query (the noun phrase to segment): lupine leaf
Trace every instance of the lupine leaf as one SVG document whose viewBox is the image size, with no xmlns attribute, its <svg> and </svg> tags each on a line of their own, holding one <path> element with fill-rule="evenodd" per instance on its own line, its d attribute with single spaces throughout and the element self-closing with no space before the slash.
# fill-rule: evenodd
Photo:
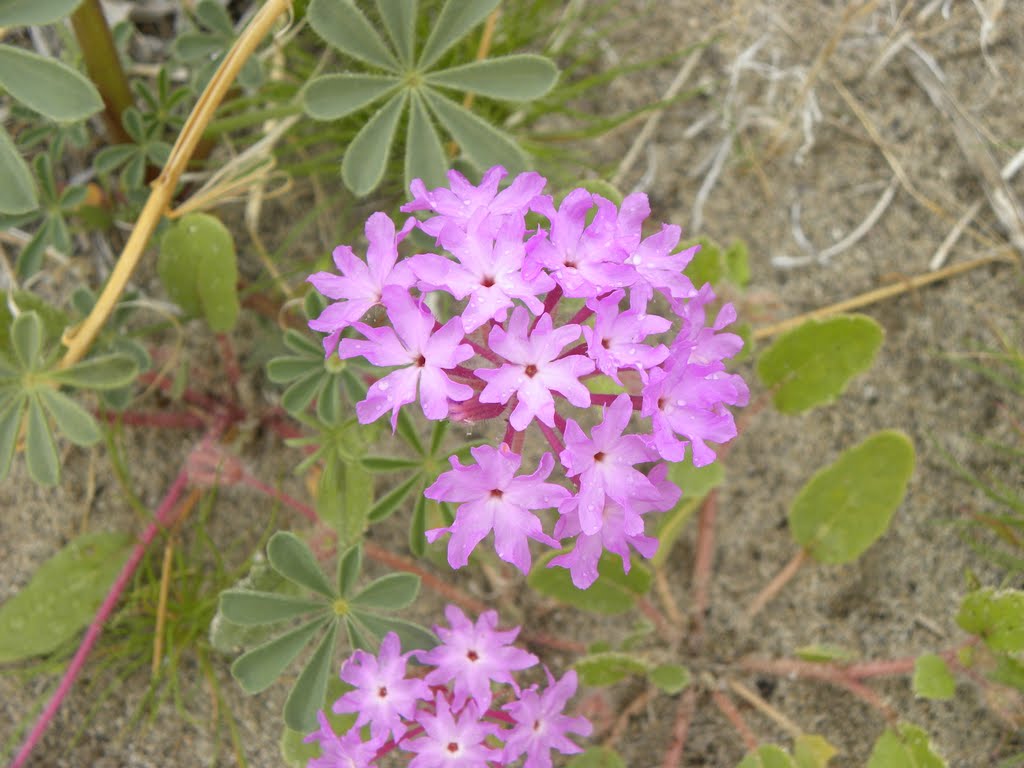
<svg viewBox="0 0 1024 768">
<path fill-rule="evenodd" d="M 393 96 L 363 127 L 350 143 L 345 153 L 342 163 L 342 176 L 345 183 L 355 195 L 364 196 L 373 190 L 380 182 L 384 174 L 398 122 L 405 105 L 407 95 L 406 91 L 401 91 Z"/>
<path fill-rule="evenodd" d="M 994 590 L 989 588 L 975 591 L 967 595 L 964 599 L 956 619 L 959 626 L 966 631 L 982 638 L 986 645 L 994 651 L 1011 653 L 1024 651 L 1024 591 L 1016 590 Z"/>
<path fill-rule="evenodd" d="M 304 542 L 292 533 L 285 531 L 279 531 L 270 538 L 267 547 L 268 559 L 275 571 L 291 581 L 330 598 L 335 596 L 334 590 L 324 575 L 312 553 Z"/>
<path fill-rule="evenodd" d="M 220 609 L 223 616 L 230 621 L 243 626 L 256 626 L 275 623 L 327 608 L 327 604 L 323 601 L 311 600 L 273 592 L 262 592 L 241 589 L 223 591 L 220 596 Z"/>
<path fill-rule="evenodd" d="M 259 693 L 271 685 L 317 633 L 322 630 L 330 618 L 318 618 L 247 652 L 235 660 L 231 668 L 232 674 L 246 692 L 250 694 Z"/>
<path fill-rule="evenodd" d="M 413 60 L 417 4 L 416 0 L 377 0 L 377 8 L 401 61 L 406 64 L 412 64 Z"/>
<path fill-rule="evenodd" d="M 14 319 L 10 329 L 10 336 L 13 349 L 23 370 L 31 370 L 37 367 L 39 363 L 38 358 L 41 352 L 43 333 L 43 323 L 36 312 L 24 312 Z"/>
<path fill-rule="evenodd" d="M 526 101 L 538 98 L 550 91 L 558 77 L 558 69 L 551 60 L 545 57 L 531 54 L 519 54 L 473 62 L 429 74 L 424 78 L 430 85 L 473 92 L 490 98 L 515 101 Z"/>
<path fill-rule="evenodd" d="M 317 394 L 321 386 L 324 373 L 322 365 L 309 370 L 306 374 L 294 381 L 282 394 L 280 406 L 290 414 L 296 415 L 304 412 Z"/>
<path fill-rule="evenodd" d="M 405 163 L 405 181 L 407 186 L 413 179 L 422 179 L 429 189 L 446 185 L 446 171 L 449 164 L 449 159 L 425 106 L 422 98 L 418 92 L 412 92 L 410 100 L 410 113 L 407 131 Z"/>
<path fill-rule="evenodd" d="M 389 632 L 395 632 L 400 639 L 402 651 L 407 651 L 414 649 L 427 650 L 437 645 L 438 641 L 437 637 L 427 629 L 417 624 L 400 619 L 381 616 L 361 610 L 354 610 L 350 613 L 359 623 L 380 640 Z"/>
<path fill-rule="evenodd" d="M 308 357 L 288 356 L 280 356 L 269 360 L 266 365 L 267 378 L 273 383 L 282 384 L 294 381 L 308 374 L 323 372 L 323 365 L 320 360 Z"/>
<path fill-rule="evenodd" d="M 284 719 L 287 726 L 296 730 L 311 731 L 317 728 L 317 711 L 325 707 L 325 698 L 328 682 L 332 672 L 338 624 L 335 620 L 330 626 L 314 654 L 295 683 L 287 699 L 284 710 Z"/>
<path fill-rule="evenodd" d="M 631 675 L 638 674 L 645 674 L 649 669 L 649 665 L 644 659 L 630 654 L 612 651 L 590 655 L 577 660 L 572 666 L 579 674 L 582 684 L 593 686 L 606 686 L 611 685 Z"/>
<path fill-rule="evenodd" d="M 27 396 L 18 394 L 5 401 L 0 412 L 0 481 L 6 479 L 10 469 L 27 402 Z"/>
<path fill-rule="evenodd" d="M 357 594 L 351 601 L 352 606 L 387 611 L 397 611 L 410 605 L 415 601 L 420 589 L 420 578 L 414 574 L 404 573 L 392 573 L 375 580 Z"/>
<path fill-rule="evenodd" d="M 102 438 L 102 433 L 94 418 L 76 402 L 62 393 L 47 387 L 41 387 L 37 392 L 44 407 L 53 418 L 61 433 L 74 444 L 82 446 L 92 445 Z"/>
<path fill-rule="evenodd" d="M 0 125 L 0 178 L 6 180 L 0 186 L 0 214 L 23 214 L 36 210 L 39 206 L 38 196 L 31 172 L 17 150 L 5 128 Z"/>
<path fill-rule="evenodd" d="M 0 6 L 0 26 L 10 27 L 19 26 L 33 26 L 51 24 L 69 16 L 83 0 L 5 0 Z"/>
<path fill-rule="evenodd" d="M 38 568 L 25 588 L 0 606 L 0 663 L 7 663 L 52 652 L 88 625 L 121 568 L 131 549 L 132 537 L 120 533 L 94 532 L 77 537 Z"/>
<path fill-rule="evenodd" d="M 307 17 L 311 27 L 329 44 L 348 56 L 391 71 L 399 69 L 399 63 L 364 15 L 351 0 L 313 0 L 308 8 Z"/>
<path fill-rule="evenodd" d="M 423 481 L 421 475 L 417 473 L 389 492 L 375 503 L 368 513 L 368 519 L 372 522 L 379 522 L 394 513 L 413 490 L 421 485 Z"/>
<path fill-rule="evenodd" d="M 8 45 L 0 45 L 0 86 L 7 90 L 14 99 L 45 116 L 59 122 L 70 122 L 85 119 L 103 108 L 103 102 L 96 88 L 87 78 L 59 61 Z"/>
<path fill-rule="evenodd" d="M 409 544 L 410 550 L 415 557 L 422 557 L 426 548 L 426 539 L 425 535 L 426 525 L 426 497 L 421 494 L 417 497 L 410 523 L 409 540 Z"/>
<path fill-rule="evenodd" d="M 48 378 L 58 383 L 77 388 L 105 391 L 127 386 L 134 381 L 139 371 L 139 365 L 135 358 L 126 354 L 114 353 L 86 360 L 66 369 L 48 372 Z"/>
<path fill-rule="evenodd" d="M 459 145 L 471 163 L 480 168 L 486 168 L 498 164 L 503 166 L 511 173 L 517 173 L 525 169 L 528 164 L 527 157 L 512 138 L 473 113 L 430 88 L 423 90 L 430 108 L 439 121 Z"/>
<path fill-rule="evenodd" d="M 625 574 L 622 569 L 621 560 L 607 552 L 603 553 L 598 566 L 599 578 L 586 590 L 581 590 L 573 585 L 569 571 L 559 567 L 547 568 L 548 563 L 564 551 L 556 550 L 545 554 L 536 561 L 528 577 L 528 584 L 536 591 L 587 611 L 609 615 L 622 613 L 634 607 L 637 596 L 645 593 L 650 589 L 651 581 L 650 570 L 638 563 L 633 563 L 630 573 Z"/>
<path fill-rule="evenodd" d="M 339 560 L 338 573 L 338 584 L 339 594 L 346 598 L 350 596 L 358 580 L 362 565 L 362 558 L 363 552 L 361 544 L 356 544 L 344 551 Z"/>
<path fill-rule="evenodd" d="M 322 422 L 329 425 L 339 424 L 342 420 L 343 416 L 340 381 L 334 376 L 325 373 L 321 379 L 321 387 L 318 393 L 316 405 L 316 416 Z"/>
<path fill-rule="evenodd" d="M 871 367 L 883 339 L 882 327 L 871 318 L 861 315 L 837 316 L 823 321 L 808 320 L 798 327 L 780 336 L 759 358 L 756 371 L 766 387 L 774 388 L 773 402 L 778 410 L 784 413 L 797 413 L 834 400 L 843 392 L 852 378 Z"/>
<path fill-rule="evenodd" d="M 54 486 L 59 480 L 59 460 L 56 445 L 45 414 L 37 397 L 30 396 L 28 400 L 28 414 L 25 449 L 28 468 L 31 476 L 39 485 Z"/>
<path fill-rule="evenodd" d="M 438 17 L 433 21 L 430 34 L 421 53 L 418 65 L 419 71 L 426 71 L 435 63 L 440 56 L 478 24 L 484 20 L 497 6 L 500 0 L 447 0 Z"/>
<path fill-rule="evenodd" d="M 842 564 L 856 559 L 888 529 L 893 514 L 902 501 L 914 467 L 914 450 L 911 441 L 904 433 L 890 430 L 877 433 L 858 445 L 846 451 L 833 464 L 818 471 L 797 495 L 789 511 L 789 526 L 794 539 L 818 561 L 831 564 Z"/>
<path fill-rule="evenodd" d="M 336 120 L 351 114 L 383 97 L 401 84 L 397 77 L 359 74 L 330 74 L 317 77 L 309 81 L 302 93 L 303 108 L 307 115 L 317 120 Z"/>
<path fill-rule="evenodd" d="M 912 681 L 913 689 L 916 695 L 920 697 L 935 700 L 947 700 L 952 698 L 955 692 L 956 681 L 943 658 L 935 654 L 924 654 L 916 659 Z"/>
<path fill-rule="evenodd" d="M 927 734 L 918 727 L 906 723 L 898 725 L 898 732 L 888 727 L 876 742 L 870 756 L 867 768 L 945 768 L 946 762 L 932 750 Z"/>
<path fill-rule="evenodd" d="M 425 455 L 425 449 L 415 426 L 405 410 L 404 409 L 399 411 L 397 422 L 397 433 L 404 439 L 415 452 L 421 455 Z"/>
<path fill-rule="evenodd" d="M 409 470 L 421 466 L 422 462 L 418 460 L 385 456 L 366 456 L 359 460 L 363 467 L 369 471 L 375 473 L 385 473 Z"/>
</svg>

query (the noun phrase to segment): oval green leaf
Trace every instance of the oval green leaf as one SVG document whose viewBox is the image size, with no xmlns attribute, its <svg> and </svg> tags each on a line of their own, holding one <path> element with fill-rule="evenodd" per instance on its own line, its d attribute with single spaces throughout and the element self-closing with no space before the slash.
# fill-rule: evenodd
<svg viewBox="0 0 1024 768">
<path fill-rule="evenodd" d="M 86 360 L 64 370 L 51 371 L 47 374 L 49 379 L 63 385 L 77 388 L 103 391 L 117 389 L 131 384 L 139 373 L 139 365 L 136 358 L 127 354 L 115 353 Z"/>
<path fill-rule="evenodd" d="M 267 556 L 272 567 L 283 577 L 294 583 L 333 599 L 336 595 L 307 545 L 295 535 L 286 531 L 279 531 L 270 538 L 267 547 Z"/>
<path fill-rule="evenodd" d="M 818 561 L 831 564 L 841 564 L 855 560 L 888 529 L 893 514 L 902 501 L 914 466 L 914 450 L 911 441 L 904 433 L 896 431 L 882 431 L 843 453 L 835 463 L 818 471 L 797 495 L 789 511 L 789 526 L 794 539 Z"/>
<path fill-rule="evenodd" d="M 302 93 L 303 108 L 307 115 L 317 120 L 336 120 L 351 114 L 383 97 L 399 85 L 400 81 L 396 77 L 357 74 L 332 74 L 318 77 L 309 81 Z"/>
<path fill-rule="evenodd" d="M 82 0 L 4 0 L 0 5 L 0 26 L 29 26 L 50 24 L 58 21 L 68 16 L 81 4 Z"/>
<path fill-rule="evenodd" d="M 351 604 L 355 606 L 385 611 L 397 611 L 410 605 L 415 601 L 420 589 L 420 578 L 414 574 L 404 573 L 392 573 L 373 581 L 352 599 Z"/>
<path fill-rule="evenodd" d="M 1024 591 L 1014 590 L 995 590 L 988 588 L 969 593 L 964 599 L 956 619 L 958 625 L 966 631 L 982 638 L 986 645 L 994 651 L 1011 653 L 1024 651 Z"/>
<path fill-rule="evenodd" d="M 946 768 L 946 762 L 933 751 L 926 732 L 915 726 L 908 724 L 898 724 L 898 731 L 888 727 L 876 742 L 870 756 L 867 768 Z"/>
<path fill-rule="evenodd" d="M 330 618 L 322 618 L 310 622 L 253 649 L 240 656 L 231 667 L 232 674 L 246 692 L 250 694 L 259 693 L 271 685 L 317 633 L 323 628 Z"/>
<path fill-rule="evenodd" d="M 233 238 L 229 230 L 215 217 L 200 213 L 184 216 L 180 224 L 188 233 L 193 247 L 199 251 L 197 276 L 198 282 L 198 294 L 203 313 L 212 331 L 219 333 L 233 331 L 240 309 L 237 286 L 238 279 L 237 258 Z"/>
<path fill-rule="evenodd" d="M 797 768 L 791 756 L 783 749 L 775 745 L 764 745 L 748 755 L 738 764 L 737 768 Z"/>
<path fill-rule="evenodd" d="M 342 163 L 342 178 L 348 188 L 356 195 L 363 196 L 372 191 L 383 178 L 398 122 L 404 107 L 407 93 L 402 91 L 393 96 L 363 127 L 351 142 L 345 153 Z"/>
<path fill-rule="evenodd" d="M 591 747 L 575 757 L 567 763 L 567 768 L 626 768 L 625 762 L 617 752 L 612 749 L 604 747 Z"/>
<path fill-rule="evenodd" d="M 8 45 L 0 45 L 0 86 L 7 90 L 14 99 L 45 116 L 59 122 L 72 122 L 85 119 L 103 108 L 103 102 L 95 86 L 81 74 L 56 60 Z"/>
<path fill-rule="evenodd" d="M 835 400 L 845 389 L 852 378 L 870 368 L 882 343 L 883 333 L 881 326 L 871 318 L 861 315 L 836 316 L 825 321 L 809 320 L 798 327 L 780 336 L 759 358 L 757 366 L 758 375 L 766 386 L 774 389 L 773 402 L 781 413 L 797 413 Z"/>
<path fill-rule="evenodd" d="M 447 50 L 487 17 L 498 5 L 501 0 L 447 0 L 439 15 L 431 24 L 431 32 L 425 44 L 418 62 L 418 70 L 427 71 Z"/>
<path fill-rule="evenodd" d="M 481 169 L 501 164 L 511 173 L 517 173 L 526 169 L 528 162 L 526 155 L 512 138 L 465 108 L 430 88 L 425 88 L 423 92 L 430 108 L 439 121 L 458 144 L 471 163 Z"/>
<path fill-rule="evenodd" d="M 794 758 L 798 768 L 827 768 L 829 762 L 839 751 L 821 735 L 801 733 L 795 737 L 793 750 Z"/>
<path fill-rule="evenodd" d="M 558 69 L 551 60 L 545 57 L 531 54 L 506 56 L 474 62 L 428 74 L 425 79 L 431 85 L 476 93 L 489 98 L 514 101 L 526 101 L 539 98 L 551 90 L 558 78 Z"/>
<path fill-rule="evenodd" d="M 53 652 L 90 623 L 131 550 L 132 538 L 121 533 L 97 532 L 78 537 L 41 565 L 24 588 L 0 607 L 0 663 L 7 663 Z"/>
<path fill-rule="evenodd" d="M 573 584 L 568 570 L 560 567 L 548 568 L 548 562 L 567 550 L 555 551 L 546 553 L 536 561 L 528 577 L 528 585 L 537 591 L 560 601 L 591 612 L 608 615 L 623 613 L 634 607 L 638 596 L 647 592 L 651 585 L 651 573 L 643 564 L 633 563 L 629 574 L 623 573 L 621 559 L 607 552 L 603 553 L 598 565 L 599 578 L 586 590 L 580 590 Z"/>
<path fill-rule="evenodd" d="M 0 125 L 0 178 L 6 180 L 0 186 L 0 214 L 13 215 L 32 212 L 39 207 L 38 196 L 31 172 L 19 153 L 5 128 Z"/>
<path fill-rule="evenodd" d="M 648 673 L 650 666 L 643 658 L 630 654 L 613 651 L 589 655 L 578 660 L 572 666 L 577 671 L 583 684 L 593 686 L 609 686 L 631 675 Z"/>
<path fill-rule="evenodd" d="M 287 699 L 284 710 L 284 719 L 287 726 L 292 729 L 309 732 L 317 728 L 317 712 L 325 707 L 325 699 L 328 683 L 332 673 L 338 624 L 335 620 L 331 625 L 311 658 L 295 683 Z"/>
<path fill-rule="evenodd" d="M 935 700 L 947 700 L 952 698 L 955 692 L 956 682 L 945 660 L 936 654 L 924 654 L 916 659 L 913 674 L 912 683 L 915 694 L 920 697 Z"/>
<path fill-rule="evenodd" d="M 47 387 L 43 387 L 38 390 L 38 394 L 45 409 L 53 419 L 61 434 L 73 443 L 80 446 L 92 445 L 101 439 L 102 433 L 93 416 L 70 398 L 63 394 Z"/>
<path fill-rule="evenodd" d="M 689 686 L 692 676 L 687 668 L 678 664 L 661 664 L 648 672 L 648 677 L 653 684 L 669 695 L 674 695 L 682 691 Z"/>
<path fill-rule="evenodd" d="M 31 476 L 39 485 L 50 486 L 55 485 L 59 480 L 59 459 L 55 442 L 45 414 L 37 396 L 30 396 L 28 414 L 25 449 L 27 464 Z"/>
<path fill-rule="evenodd" d="M 310 600 L 272 592 L 260 592 L 239 589 L 223 591 L 220 596 L 220 612 L 227 620 L 243 626 L 256 626 L 275 623 L 307 614 L 314 611 L 326 609 L 327 605 L 324 601 Z"/>
<path fill-rule="evenodd" d="M 384 69 L 394 71 L 400 68 L 397 60 L 365 16 L 351 0 L 313 0 L 307 11 L 307 18 L 311 27 L 329 44 L 348 56 Z"/>
</svg>

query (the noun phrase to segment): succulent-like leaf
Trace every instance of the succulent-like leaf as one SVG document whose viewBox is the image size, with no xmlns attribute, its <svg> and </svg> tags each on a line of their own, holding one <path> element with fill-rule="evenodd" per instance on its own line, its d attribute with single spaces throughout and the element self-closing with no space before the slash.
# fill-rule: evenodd
<svg viewBox="0 0 1024 768">
<path fill-rule="evenodd" d="M 397 618 L 381 616 L 361 610 L 353 610 L 351 614 L 356 620 L 372 634 L 381 640 L 388 632 L 395 632 L 400 639 L 402 651 L 408 651 L 414 649 L 428 650 L 437 645 L 438 639 L 432 632 L 417 624 Z"/>
<path fill-rule="evenodd" d="M 27 464 L 31 476 L 39 485 L 52 486 L 59 482 L 60 468 L 57 448 L 45 414 L 37 396 L 29 396 L 28 401 L 28 414 L 25 449 Z"/>
<path fill-rule="evenodd" d="M 302 94 L 303 105 L 305 113 L 316 120 L 332 120 L 339 119 L 355 112 L 382 98 L 399 86 L 401 82 L 397 77 L 359 74 L 331 74 L 317 77 L 309 81 Z"/>
<path fill-rule="evenodd" d="M 81 4 L 82 0 L 5 0 L 0 6 L 0 26 L 5 27 L 46 25 L 56 22 L 69 15 Z"/>
<path fill-rule="evenodd" d="M 797 768 L 791 756 L 778 746 L 769 744 L 762 746 L 750 753 L 738 764 L 737 768 Z"/>
<path fill-rule="evenodd" d="M 237 286 L 238 278 L 237 259 L 232 234 L 218 219 L 211 216 L 200 234 L 192 234 L 201 239 L 196 243 L 204 249 L 198 265 L 198 293 L 204 316 L 211 330 L 217 333 L 227 333 L 235 328 L 240 310 Z"/>
<path fill-rule="evenodd" d="M 405 181 L 407 186 L 413 179 L 422 179 L 429 189 L 446 185 L 446 172 L 449 165 L 448 155 L 432 122 L 419 92 L 413 91 L 410 98 L 410 112 L 407 130 L 405 166 Z"/>
<path fill-rule="evenodd" d="M 372 582 L 355 596 L 351 601 L 351 606 L 386 611 L 397 611 L 410 605 L 415 601 L 420 589 L 420 578 L 413 574 L 399 572 L 386 575 Z"/>
<path fill-rule="evenodd" d="M 598 567 L 599 577 L 587 590 L 580 590 L 572 583 L 569 570 L 558 567 L 549 568 L 548 563 L 564 551 L 556 550 L 545 554 L 537 559 L 528 577 L 528 584 L 536 591 L 587 611 L 608 615 L 623 613 L 634 607 L 638 596 L 647 592 L 651 585 L 651 573 L 643 564 L 633 563 L 629 574 L 623 573 L 621 559 L 606 552 L 602 554 Z"/>
<path fill-rule="evenodd" d="M 926 732 L 913 725 L 902 723 L 897 726 L 898 730 L 888 727 L 876 742 L 870 756 L 867 768 L 945 768 L 946 762 L 933 751 Z"/>
<path fill-rule="evenodd" d="M 430 108 L 439 121 L 459 145 L 469 160 L 480 169 L 500 164 L 513 173 L 521 172 L 528 166 L 528 160 L 522 150 L 512 138 L 473 113 L 434 90 L 426 87 L 423 91 Z"/>
<path fill-rule="evenodd" d="M 348 56 L 393 72 L 401 67 L 397 60 L 362 12 L 351 0 L 313 0 L 308 8 L 307 17 L 311 27 L 329 44 Z"/>
<path fill-rule="evenodd" d="M 647 675 L 651 682 L 667 694 L 673 695 L 680 692 L 689 686 L 692 676 L 686 667 L 676 664 L 662 664 L 648 671 Z"/>
<path fill-rule="evenodd" d="M 407 65 L 411 65 L 413 61 L 417 5 L 417 0 L 377 0 L 376 4 L 379 13 L 402 62 Z"/>
<path fill-rule="evenodd" d="M 0 186 L 0 214 L 23 214 L 36 210 L 39 206 L 39 201 L 32 175 L 27 165 L 21 157 L 5 128 L 0 125 L 0 178 L 6 180 Z"/>
<path fill-rule="evenodd" d="M 328 682 L 332 672 L 338 624 L 335 620 L 331 625 L 311 658 L 295 683 L 287 699 L 284 710 L 284 719 L 287 726 L 296 730 L 311 731 L 317 728 L 317 711 L 325 707 L 325 698 Z"/>
<path fill-rule="evenodd" d="M 423 482 L 421 475 L 417 473 L 389 492 L 375 503 L 368 513 L 368 519 L 372 522 L 378 522 L 386 518 L 396 511 L 413 489 L 421 486 Z"/>
<path fill-rule="evenodd" d="M 447 50 L 487 17 L 498 5 L 501 0 L 447 0 L 440 13 L 432 24 L 431 33 L 426 42 L 419 58 L 418 67 L 420 71 L 429 70 L 432 66 Z"/>
<path fill-rule="evenodd" d="M 86 360 L 66 369 L 48 372 L 48 379 L 70 387 L 103 391 L 117 389 L 131 384 L 139 373 L 139 365 L 135 357 L 126 354 L 114 353 Z"/>
<path fill-rule="evenodd" d="M 359 196 L 367 195 L 379 184 L 384 174 L 398 122 L 406 102 L 407 92 L 403 90 L 392 97 L 363 127 L 350 143 L 345 153 L 342 164 L 342 176 L 345 183 L 353 193 Z"/>
<path fill-rule="evenodd" d="M 38 568 L 27 585 L 0 607 L 0 664 L 51 653 L 89 624 L 131 550 L 132 537 L 119 533 L 95 532 L 77 537 Z"/>
<path fill-rule="evenodd" d="M 631 654 L 611 651 L 586 656 L 576 661 L 572 666 L 579 674 L 581 682 L 586 685 L 597 686 L 606 686 L 611 685 L 631 675 L 638 674 L 646 674 L 651 666 L 641 657 Z"/>
<path fill-rule="evenodd" d="M 838 752 L 837 748 L 820 735 L 801 733 L 794 738 L 793 754 L 798 768 L 827 768 L 829 762 Z"/>
<path fill-rule="evenodd" d="M 103 108 L 103 102 L 96 88 L 87 78 L 59 61 L 8 45 L 0 45 L 0 85 L 10 93 L 13 98 L 50 119 L 60 122 L 70 122 L 85 119 Z"/>
<path fill-rule="evenodd" d="M 73 400 L 65 395 L 53 389 L 46 387 L 41 387 L 37 393 L 45 409 L 52 417 L 60 432 L 69 440 L 76 445 L 85 446 L 92 445 L 102 438 L 102 433 L 94 418 L 84 409 Z"/>
<path fill-rule="evenodd" d="M 567 764 L 567 768 L 626 768 L 626 764 L 622 758 L 615 750 L 605 747 L 592 747 L 572 758 Z"/>
<path fill-rule="evenodd" d="M 952 698 L 955 692 L 956 681 L 943 658 L 935 654 L 924 654 L 916 659 L 912 681 L 913 690 L 917 696 L 934 700 L 947 700 Z"/>
<path fill-rule="evenodd" d="M 517 101 L 527 101 L 541 97 L 553 87 L 558 77 L 558 69 L 551 60 L 545 57 L 531 54 L 517 54 L 473 62 L 429 74 L 424 78 L 430 85 L 472 92 L 494 99 Z"/>
<path fill-rule="evenodd" d="M 902 501 L 914 467 L 914 450 L 910 439 L 902 432 L 891 430 L 877 433 L 858 445 L 846 451 L 831 465 L 818 471 L 797 495 L 789 511 L 789 526 L 794 539 L 818 561 L 831 564 L 842 564 L 856 559 L 888 529 L 893 514 Z"/>
<path fill-rule="evenodd" d="M 220 607 L 222 615 L 230 621 L 243 626 L 256 626 L 274 623 L 304 615 L 319 610 L 324 610 L 329 606 L 323 601 L 306 599 L 273 592 L 263 592 L 239 589 L 223 591 L 220 596 Z"/>
<path fill-rule="evenodd" d="M 289 580 L 332 599 L 336 596 L 331 585 L 324 575 L 311 551 L 305 543 L 291 532 L 279 531 L 270 538 L 267 547 L 268 560 L 275 571 Z"/>
<path fill-rule="evenodd" d="M 1008 589 L 1004 590 L 995 590 L 987 588 L 972 592 L 965 597 L 956 618 L 958 625 L 967 632 L 981 637 L 989 648 L 998 652 L 1024 652 L 1024 591 Z"/>
<path fill-rule="evenodd" d="M 330 618 L 318 618 L 246 652 L 235 661 L 231 668 L 232 674 L 246 692 L 250 694 L 259 693 L 271 685 L 317 633 L 322 630 Z"/>
</svg>

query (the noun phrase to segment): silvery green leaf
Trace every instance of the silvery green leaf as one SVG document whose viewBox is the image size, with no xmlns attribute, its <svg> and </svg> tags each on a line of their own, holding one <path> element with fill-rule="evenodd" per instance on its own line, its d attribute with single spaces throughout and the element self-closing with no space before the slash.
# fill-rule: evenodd
<svg viewBox="0 0 1024 768">
<path fill-rule="evenodd" d="M 30 475 L 39 485 L 52 486 L 59 481 L 59 460 L 56 445 L 44 411 L 37 397 L 30 396 L 28 400 L 29 405 L 25 449 L 27 463 Z"/>
<path fill-rule="evenodd" d="M 396 611 L 411 605 L 419 593 L 420 585 L 420 578 L 413 574 L 399 572 L 386 575 L 372 582 L 355 596 L 351 601 L 352 606 L 357 606 L 386 611 Z"/>
<path fill-rule="evenodd" d="M 102 433 L 94 418 L 84 409 L 73 400 L 57 390 L 42 386 L 37 392 L 44 407 L 52 417 L 60 432 L 69 440 L 76 445 L 85 446 L 92 445 L 102 438 Z"/>
<path fill-rule="evenodd" d="M 439 15 L 432 23 L 431 33 L 425 44 L 418 63 L 418 70 L 423 71 L 428 70 L 447 50 L 490 14 L 498 5 L 501 0 L 447 0 Z"/>
<path fill-rule="evenodd" d="M 447 153 L 430 118 L 422 98 L 418 92 L 413 92 L 411 96 L 410 113 L 407 130 L 405 168 L 405 184 L 407 188 L 413 179 L 421 179 L 429 189 L 447 185 L 446 172 L 450 164 Z"/>
<path fill-rule="evenodd" d="M 25 410 L 27 399 L 23 394 L 17 394 L 5 400 L 0 408 L 0 482 L 6 478 L 10 468 Z"/>
<path fill-rule="evenodd" d="M 378 186 L 384 174 L 398 122 L 406 100 L 406 92 L 402 91 L 394 95 L 363 127 L 348 146 L 342 164 L 342 176 L 346 185 L 356 196 L 364 196 Z"/>
<path fill-rule="evenodd" d="M 0 5 L 0 26 L 4 27 L 44 25 L 54 23 L 68 16 L 81 4 L 82 0 L 4 0 Z"/>
<path fill-rule="evenodd" d="M 538 55 L 522 54 L 482 60 L 428 74 L 424 79 L 431 85 L 473 92 L 491 98 L 515 101 L 525 101 L 538 98 L 550 91 L 558 77 L 558 69 L 550 59 Z"/>
<path fill-rule="evenodd" d="M 270 538 L 267 547 L 268 559 L 274 570 L 292 582 L 330 598 L 335 596 L 334 590 L 324 575 L 308 546 L 294 534 L 284 531 L 279 531 Z"/>
<path fill-rule="evenodd" d="M 139 367 L 135 358 L 127 354 L 115 353 L 86 360 L 66 369 L 49 372 L 48 376 L 51 380 L 71 387 L 103 391 L 116 389 L 132 383 L 138 374 Z"/>
<path fill-rule="evenodd" d="M 23 214 L 36 210 L 39 206 L 35 184 L 28 166 L 21 157 L 5 128 L 0 125 L 0 178 L 4 178 L 4 183 L 0 185 L 0 214 Z"/>
<path fill-rule="evenodd" d="M 385 69 L 393 71 L 400 69 L 400 64 L 362 12 L 355 5 L 351 0 L 313 0 L 307 11 L 307 18 L 312 28 L 329 44 L 348 56 Z"/>
<path fill-rule="evenodd" d="M 284 719 L 287 726 L 295 730 L 312 731 L 317 727 L 317 712 L 325 707 L 325 698 L 328 681 L 331 675 L 335 649 L 338 623 L 334 620 L 311 658 L 295 683 L 287 699 L 284 710 Z"/>
<path fill-rule="evenodd" d="M 302 92 L 303 107 L 307 115 L 318 120 L 333 120 L 342 118 L 382 98 L 401 84 L 397 77 L 359 74 L 330 74 L 311 79 Z"/>
<path fill-rule="evenodd" d="M 379 13 L 402 62 L 408 65 L 412 63 L 413 55 L 417 5 L 417 0 L 377 0 L 376 4 Z"/>
<path fill-rule="evenodd" d="M 84 76 L 59 61 L 8 45 L 0 45 L 0 83 L 14 99 L 45 116 L 59 122 L 70 122 L 85 119 L 103 108 L 103 102 L 95 86 Z"/>
<path fill-rule="evenodd" d="M 13 349 L 23 370 L 34 370 L 38 365 L 43 335 L 43 324 L 38 314 L 34 311 L 24 312 L 14 319 L 10 329 L 10 335 Z"/>
<path fill-rule="evenodd" d="M 320 618 L 303 625 L 247 652 L 238 658 L 231 667 L 232 674 L 248 694 L 258 693 L 271 685 L 309 642 L 331 619 Z"/>
<path fill-rule="evenodd" d="M 526 155 L 511 137 L 495 128 L 486 121 L 432 89 L 424 89 L 426 100 L 437 119 L 460 146 L 463 152 L 474 165 L 482 169 L 501 164 L 511 173 L 517 173 L 526 169 L 528 162 Z"/>
</svg>

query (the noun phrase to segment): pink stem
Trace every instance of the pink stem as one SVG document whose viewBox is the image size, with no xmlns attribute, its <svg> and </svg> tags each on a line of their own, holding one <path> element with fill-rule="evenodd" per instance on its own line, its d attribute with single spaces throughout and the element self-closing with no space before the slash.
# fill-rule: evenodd
<svg viewBox="0 0 1024 768">
<path fill-rule="evenodd" d="M 569 324 L 581 324 L 587 320 L 595 312 L 589 307 L 585 305 L 570 319 Z"/>
<path fill-rule="evenodd" d="M 315 510 L 297 499 L 271 486 L 265 484 L 247 472 L 242 479 L 243 483 L 292 508 L 312 523 L 319 523 L 319 518 Z"/>
<path fill-rule="evenodd" d="M 560 454 L 564 450 L 564 446 L 559 438 L 552 429 L 538 420 L 537 424 L 547 440 L 556 454 Z"/>
<path fill-rule="evenodd" d="M 158 533 L 169 524 L 179 498 L 187 486 L 187 472 L 182 469 L 159 506 L 154 519 L 141 535 L 129 559 L 125 564 L 96 614 L 58 687 L 33 727 L 28 737 L 11 764 L 10 768 L 22 768 L 25 764 L 72 687 L 101 633 L 105 623 L 115 608 L 123 592 L 132 578 L 148 547 Z"/>
<path fill-rule="evenodd" d="M 609 394 L 591 394 L 591 401 L 593 405 L 611 405 L 619 395 Z M 632 402 L 634 410 L 641 410 L 643 401 L 642 396 L 636 395 L 631 395 L 630 398 Z"/>
</svg>

